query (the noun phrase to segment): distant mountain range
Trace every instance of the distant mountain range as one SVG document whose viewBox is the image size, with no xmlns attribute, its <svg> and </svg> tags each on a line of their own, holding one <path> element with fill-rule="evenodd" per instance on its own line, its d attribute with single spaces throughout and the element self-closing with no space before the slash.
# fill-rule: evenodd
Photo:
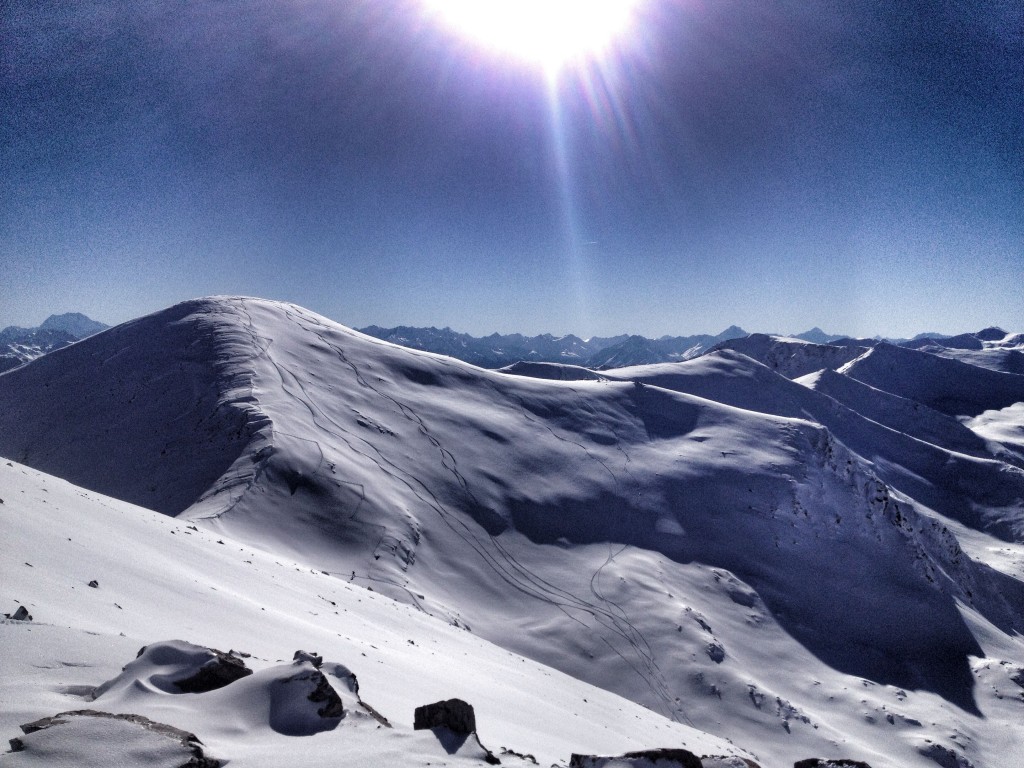
<svg viewBox="0 0 1024 768">
<path fill-rule="evenodd" d="M 864 350 L 881 342 L 922 349 L 952 357 L 964 357 L 959 351 L 982 351 L 985 342 L 999 342 L 1007 333 L 1000 328 L 987 328 L 975 334 L 970 333 L 951 336 L 935 333 L 923 333 L 908 339 L 874 337 L 869 339 L 857 339 L 839 334 L 830 334 L 817 327 L 793 336 L 781 336 L 777 334 L 751 334 L 734 324 L 717 335 L 667 336 L 653 339 L 638 335 L 624 335 L 584 339 L 572 334 L 558 337 L 548 334 L 535 336 L 491 334 L 485 337 L 476 337 L 447 328 L 424 328 L 404 326 L 385 328 L 374 325 L 359 329 L 364 334 L 409 348 L 445 355 L 488 369 L 504 368 L 519 362 L 559 363 L 597 370 L 605 370 L 641 365 L 690 360 L 731 341 L 748 338 L 798 340 L 818 345 L 831 345 Z M 1011 360 L 1003 369 L 1019 373 L 1016 361 Z"/>
<path fill-rule="evenodd" d="M 385 328 L 370 326 L 357 330 L 368 335 L 410 348 L 447 355 L 484 368 L 501 368 L 521 361 L 565 363 L 595 369 L 607 369 L 647 363 L 688 360 L 699 355 L 719 342 L 747 336 L 747 331 L 733 325 L 717 335 L 669 336 L 653 339 L 637 335 L 624 335 L 583 339 L 572 334 L 559 337 L 548 334 L 529 337 L 519 334 L 502 335 L 497 333 L 479 338 L 449 329 L 407 327 Z"/>
<path fill-rule="evenodd" d="M 0 372 L 11 369 L 49 352 L 66 346 L 74 342 L 95 334 L 109 327 L 105 324 L 91 319 L 80 313 L 67 313 L 59 315 L 50 315 L 39 327 L 29 328 L 10 326 L 0 331 Z"/>
<path fill-rule="evenodd" d="M 776 368 L 770 360 L 778 359 L 783 368 L 791 368 L 793 363 L 781 362 L 790 355 L 787 351 L 796 339 L 816 345 L 848 348 L 848 352 L 815 353 L 797 366 L 813 365 L 815 354 L 845 362 L 883 341 L 1008 372 L 1024 373 L 1024 354 L 1016 344 L 1000 344 L 1007 333 L 998 327 L 954 336 L 924 332 L 909 339 L 857 338 L 828 333 L 817 327 L 793 336 L 752 333 L 733 325 L 715 335 L 665 336 L 654 339 L 638 335 L 583 338 L 572 334 L 561 336 L 552 335 L 492 334 L 481 338 L 447 328 L 398 326 L 390 329 L 374 325 L 357 329 L 364 334 L 412 349 L 445 355 L 488 369 L 506 368 L 517 363 L 557 363 L 595 370 L 605 370 L 694 359 L 714 349 L 735 349 Z M 49 316 L 40 326 L 33 328 L 10 326 L 0 331 L 0 373 L 110 327 L 79 312 Z"/>
</svg>

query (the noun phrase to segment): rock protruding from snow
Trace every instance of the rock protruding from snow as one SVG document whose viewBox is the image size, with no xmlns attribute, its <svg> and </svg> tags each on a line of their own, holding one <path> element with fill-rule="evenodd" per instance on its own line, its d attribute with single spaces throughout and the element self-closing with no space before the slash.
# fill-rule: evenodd
<svg viewBox="0 0 1024 768">
<path fill-rule="evenodd" d="M 94 694 L 94 700 L 110 701 L 110 707 L 136 705 L 145 697 L 154 703 L 169 696 L 180 697 L 183 680 L 186 688 L 196 686 L 189 693 L 199 694 L 203 701 L 194 705 L 240 714 L 254 728 L 268 726 L 275 732 L 288 736 L 305 736 L 336 728 L 346 712 L 342 698 L 331 685 L 326 675 L 305 658 L 254 672 L 247 669 L 233 652 L 229 654 L 178 640 L 153 643 L 141 650 L 139 656 L 125 667 L 120 675 L 99 687 Z M 208 680 L 221 683 L 225 676 L 241 675 L 228 683 L 200 691 L 203 686 L 203 669 Z"/>
<path fill-rule="evenodd" d="M 12 614 L 4 613 L 6 618 L 17 621 L 32 621 L 32 616 L 24 606 L 19 606 L 17 610 Z"/>
<path fill-rule="evenodd" d="M 293 656 L 293 661 L 297 662 L 301 662 L 305 661 L 310 663 L 315 667 L 319 669 L 323 662 L 322 656 L 317 654 L 314 652 L 308 652 L 301 650 L 297 650 Z"/>
<path fill-rule="evenodd" d="M 664 748 L 626 753 L 621 756 L 593 756 L 577 754 L 572 754 L 570 762 L 570 768 L 703 768 L 703 764 L 701 759 L 688 750 L 676 748 Z"/>
<path fill-rule="evenodd" d="M 750 759 L 737 756 L 705 756 L 701 757 L 702 768 L 762 768 L 759 764 Z"/>
<path fill-rule="evenodd" d="M 929 758 L 938 764 L 942 768 L 974 768 L 974 764 L 965 757 L 954 750 L 937 743 L 932 743 L 919 748 L 919 753 Z"/>
<path fill-rule="evenodd" d="M 812 758 L 798 761 L 794 764 L 794 768 L 872 768 L 869 764 L 865 762 L 849 759 L 840 759 Z"/>
<path fill-rule="evenodd" d="M 20 726 L 26 737 L 10 739 L 11 753 L 5 760 L 5 765 L 50 765 L 58 762 L 83 768 L 107 768 L 112 765 L 143 764 L 157 768 L 220 768 L 222 761 L 205 755 L 201 741 L 193 734 L 163 723 L 156 722 L 137 714 L 117 714 L 93 710 L 79 710 L 61 713 Z"/>
<path fill-rule="evenodd" d="M 101 685 L 94 694 L 95 699 L 103 697 L 108 691 L 129 686 L 136 680 L 145 679 L 157 690 L 168 694 L 191 693 L 196 694 L 217 690 L 252 674 L 240 656 L 232 651 L 227 653 L 182 641 L 174 640 L 150 644 L 140 650 L 135 660 L 124 667 L 121 675 Z"/>
<path fill-rule="evenodd" d="M 462 734 L 470 734 L 476 731 L 475 713 L 472 705 L 460 699 L 455 698 L 417 707 L 414 714 L 414 730 L 420 730 L 438 727 L 445 727 L 455 733 Z"/>
<path fill-rule="evenodd" d="M 188 677 L 174 681 L 175 686 L 184 693 L 201 693 L 222 688 L 237 680 L 252 674 L 252 670 L 248 669 L 242 659 L 232 653 L 213 652 L 217 655 L 205 663 L 193 674 Z"/>
</svg>

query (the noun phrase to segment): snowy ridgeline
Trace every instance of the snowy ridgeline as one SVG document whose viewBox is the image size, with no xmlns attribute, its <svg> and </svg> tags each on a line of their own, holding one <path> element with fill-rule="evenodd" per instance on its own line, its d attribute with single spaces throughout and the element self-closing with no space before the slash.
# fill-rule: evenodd
<svg viewBox="0 0 1024 768">
<path fill-rule="evenodd" d="M 488 759 L 409 728 L 416 705 L 456 697 L 476 706 L 479 738 L 500 760 L 568 764 L 571 754 L 615 754 L 658 747 L 743 756 L 768 767 L 813 757 L 848 758 L 879 766 L 1013 766 L 1024 751 L 1024 644 L 1024 376 L 947 351 L 749 336 L 689 361 L 602 371 L 537 362 L 496 372 L 369 338 L 291 304 L 219 297 L 186 303 L 108 331 L 0 376 L 0 454 L 12 459 L 0 487 L 6 526 L 19 544 L 4 549 L 3 599 L 32 613 L 34 622 L 2 625 L 14 653 L 2 694 L 7 730 L 61 712 L 88 709 L 143 716 L 199 736 L 213 757 L 261 766 L 261 748 L 313 762 L 345 728 L 354 766 L 374 750 L 396 764 Z M 362 696 L 395 727 L 354 717 L 298 741 L 276 727 L 273 703 L 297 648 L 322 652 L 326 681 L 339 663 L 359 676 Z M 253 677 L 200 697 L 166 692 L 149 666 L 88 704 L 68 700 L 115 677 L 141 646 L 175 639 L 251 652 Z M 1016 337 L 1004 335 L 985 343 L 1011 362 Z M 69 667 L 60 645 L 69 644 L 98 667 Z M 99 493 L 163 513 L 165 518 L 95 496 Z M 38 475 L 16 462 L 59 476 L 89 491 Z M 59 486 L 66 497 L 56 517 L 49 496 Z M 94 540 L 81 551 L 70 547 L 89 529 Z M 108 717 L 107 728 L 142 727 Z M 422 650 L 436 636 L 429 665 Z"/>
</svg>

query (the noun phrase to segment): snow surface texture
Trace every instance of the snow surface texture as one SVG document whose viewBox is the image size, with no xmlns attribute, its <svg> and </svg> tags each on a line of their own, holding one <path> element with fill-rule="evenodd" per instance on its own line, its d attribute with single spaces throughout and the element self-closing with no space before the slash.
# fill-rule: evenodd
<svg viewBox="0 0 1024 768">
<path fill-rule="evenodd" d="M 536 764 L 505 753 L 532 754 L 541 765 L 565 764 L 573 752 L 599 751 L 615 754 L 669 742 L 703 754 L 746 754 L 726 742 L 665 719 L 640 706 L 507 651 L 363 587 L 171 518 L 94 493 L 15 463 L 0 461 L 0 523 L 6 539 L 0 554 L 0 600 L 29 606 L 33 622 L 0 621 L 0 737 L 23 739 L 25 751 L 0 756 L 4 766 L 162 765 L 161 754 L 182 755 L 180 745 L 112 719 L 81 720 L 26 736 L 18 726 L 59 713 L 82 710 L 138 715 L 197 735 L 206 755 L 238 766 L 351 766 L 482 765 L 476 743 L 453 745 L 431 732 L 412 732 L 414 707 L 456 695 L 474 704 L 479 738 L 509 766 Z M 182 693 L 174 687 L 213 655 L 191 643 L 240 651 L 253 674 L 208 693 Z M 324 658 L 319 668 L 345 706 L 342 718 L 323 718 L 316 712 L 324 704 L 308 700 L 314 649 Z M 311 652 L 292 659 L 299 648 Z"/>
<path fill-rule="evenodd" d="M 544 379 L 493 372 L 371 339 L 296 306 L 251 299 L 221 298 L 186 303 L 110 331 L 0 376 L 0 452 L 106 494 L 159 510 L 252 548 L 390 595 L 438 619 L 748 749 L 763 765 L 786 765 L 807 757 L 857 758 L 878 766 L 934 766 L 940 748 L 979 767 L 1010 767 L 1024 750 L 1020 688 L 1011 679 L 1024 658 L 1024 608 L 1020 446 L 999 442 L 1020 415 L 1009 402 L 1024 378 L 889 346 L 803 357 L 785 373 L 804 376 L 809 358 L 839 371 L 794 382 L 732 349 L 683 363 L 608 371 L 591 380 L 576 370 L 520 369 Z M 447 689 L 416 703 L 458 696 L 476 704 L 473 696 Z M 167 632 L 140 637 L 142 644 L 181 635 Z M 616 754 L 589 743 L 577 753 Z M 943 379 L 929 383 L 937 360 Z"/>
</svg>

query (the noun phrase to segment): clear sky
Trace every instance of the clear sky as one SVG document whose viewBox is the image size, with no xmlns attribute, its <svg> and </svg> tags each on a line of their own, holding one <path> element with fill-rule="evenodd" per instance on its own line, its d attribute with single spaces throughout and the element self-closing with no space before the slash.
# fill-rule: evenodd
<svg viewBox="0 0 1024 768">
<path fill-rule="evenodd" d="M 36 325 L 51 312 L 78 311 L 112 324 L 197 295 L 240 293 L 294 301 L 348 325 L 445 325 L 470 333 L 683 334 L 720 331 L 732 322 L 752 331 L 799 332 L 815 325 L 835 333 L 909 335 L 920 331 L 961 332 L 993 324 L 1024 331 L 1024 2 L 1010 0 L 641 0 L 629 30 L 601 55 L 552 71 L 487 47 L 446 25 L 424 0 L 8 0 L 0 4 L 0 324 Z"/>
</svg>

